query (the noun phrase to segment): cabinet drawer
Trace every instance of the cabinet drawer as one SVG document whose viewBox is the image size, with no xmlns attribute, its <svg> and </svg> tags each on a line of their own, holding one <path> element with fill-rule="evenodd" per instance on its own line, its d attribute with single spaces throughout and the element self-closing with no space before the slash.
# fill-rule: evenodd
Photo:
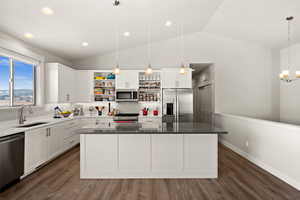
<svg viewBox="0 0 300 200">
<path fill-rule="evenodd" d="M 80 135 L 74 135 L 68 138 L 64 139 L 64 143 L 63 145 L 64 151 L 68 150 L 69 149 L 78 144 L 79 144 L 80 140 Z"/>
</svg>

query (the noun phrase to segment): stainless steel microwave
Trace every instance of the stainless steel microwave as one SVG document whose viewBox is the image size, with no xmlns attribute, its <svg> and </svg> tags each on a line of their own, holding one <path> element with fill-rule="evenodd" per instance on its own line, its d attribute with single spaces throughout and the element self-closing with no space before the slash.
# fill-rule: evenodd
<svg viewBox="0 0 300 200">
<path fill-rule="evenodd" d="M 134 102 L 138 101 L 138 91 L 136 90 L 129 90 L 123 89 L 125 90 L 117 90 L 116 93 L 116 101 L 121 102 L 121 101 L 126 102 Z"/>
</svg>

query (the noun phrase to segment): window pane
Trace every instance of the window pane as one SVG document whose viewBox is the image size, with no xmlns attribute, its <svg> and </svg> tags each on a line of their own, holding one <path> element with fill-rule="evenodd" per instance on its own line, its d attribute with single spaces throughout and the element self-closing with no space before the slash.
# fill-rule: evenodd
<svg viewBox="0 0 300 200">
<path fill-rule="evenodd" d="M 0 106 L 9 106 L 10 102 L 9 89 L 9 77 L 10 71 L 9 58 L 0 56 Z"/>
<path fill-rule="evenodd" d="M 33 71 L 34 65 L 15 60 L 13 60 L 14 84 L 14 105 L 30 105 L 34 104 L 33 94 L 34 92 L 34 75 Z"/>
</svg>

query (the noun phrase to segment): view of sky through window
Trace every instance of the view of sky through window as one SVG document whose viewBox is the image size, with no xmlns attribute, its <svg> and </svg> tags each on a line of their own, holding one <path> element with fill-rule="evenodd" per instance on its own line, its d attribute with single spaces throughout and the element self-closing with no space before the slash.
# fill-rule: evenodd
<svg viewBox="0 0 300 200">
<path fill-rule="evenodd" d="M 14 84 L 14 105 L 21 105 L 32 104 L 33 102 L 33 94 L 34 80 L 33 65 L 22 62 L 21 61 L 13 60 Z"/>
<path fill-rule="evenodd" d="M 8 106 L 10 101 L 9 92 L 9 74 L 10 70 L 9 63 L 9 58 L 0 56 L 0 106 Z"/>
<path fill-rule="evenodd" d="M 13 80 L 14 84 L 13 93 L 13 105 L 29 105 L 34 103 L 34 65 L 22 62 L 17 60 L 13 60 Z M 9 85 L 10 67 L 9 58 L 0 55 L 0 106 L 9 106 L 11 97 L 10 98 Z"/>
</svg>

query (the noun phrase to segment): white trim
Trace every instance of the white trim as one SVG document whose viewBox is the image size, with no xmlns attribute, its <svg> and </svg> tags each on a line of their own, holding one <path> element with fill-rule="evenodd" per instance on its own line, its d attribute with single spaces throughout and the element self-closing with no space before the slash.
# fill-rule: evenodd
<svg viewBox="0 0 300 200">
<path fill-rule="evenodd" d="M 2 37 L 1 38 L 2 34 L 0 32 L 0 51 L 7 54 L 22 57 L 26 57 L 36 61 L 44 62 L 45 58 L 44 56 L 37 54 L 28 49 L 25 48 L 23 43 L 22 45 L 20 41 L 11 42 L 12 39 L 8 38 L 7 39 Z"/>
<path fill-rule="evenodd" d="M 229 114 L 223 113 L 214 113 L 216 114 L 214 115 L 227 117 L 239 120 L 247 121 L 251 121 L 257 123 L 265 124 L 269 126 L 284 128 L 287 128 L 300 131 L 300 126 L 291 124 L 284 123 L 282 122 L 278 122 L 266 120 L 261 119 L 253 118 L 242 116 Z"/>
<path fill-rule="evenodd" d="M 220 142 L 227 147 L 256 165 L 267 171 L 273 175 L 287 183 L 295 188 L 300 191 L 300 183 L 298 182 L 294 179 L 270 166 L 266 164 L 257 158 L 251 155 L 244 151 L 243 151 L 237 147 L 223 139 L 220 138 L 219 141 Z"/>
</svg>

